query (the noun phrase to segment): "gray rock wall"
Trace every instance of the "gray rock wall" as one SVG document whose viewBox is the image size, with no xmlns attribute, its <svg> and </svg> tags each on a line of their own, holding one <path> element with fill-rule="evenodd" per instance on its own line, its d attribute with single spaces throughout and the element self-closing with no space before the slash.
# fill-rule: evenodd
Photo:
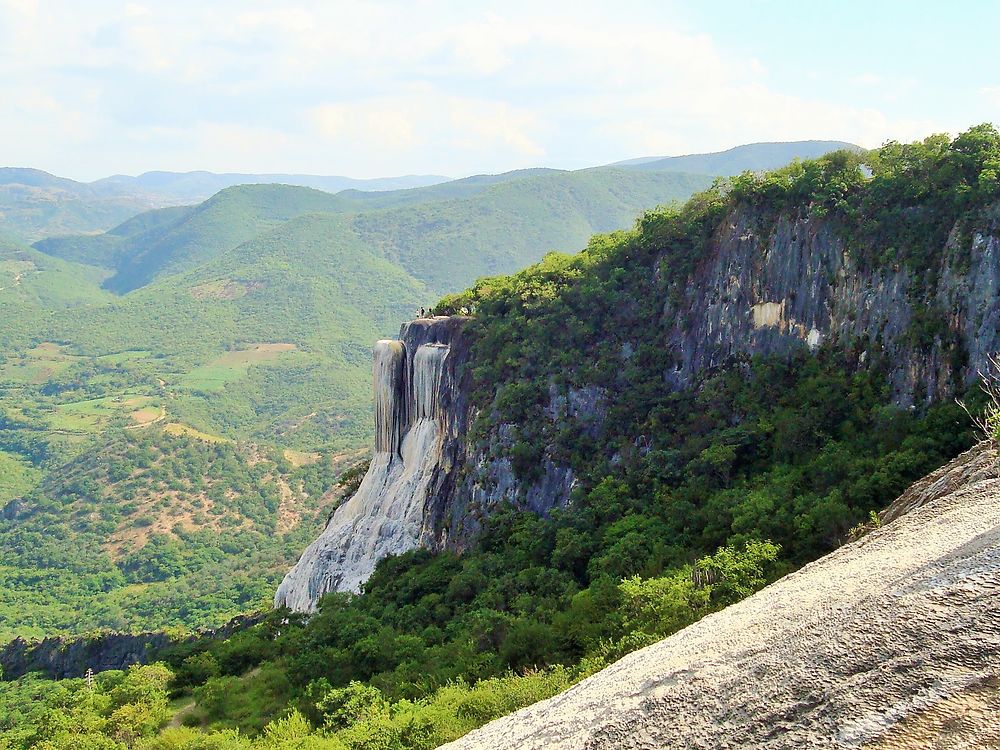
<svg viewBox="0 0 1000 750">
<path fill-rule="evenodd" d="M 107 670 L 120 670 L 136 664 L 145 664 L 156 659 L 162 649 L 180 642 L 206 638 L 224 637 L 258 623 L 263 618 L 260 614 L 238 616 L 219 628 L 201 631 L 176 640 L 163 632 L 135 633 L 103 633 L 93 636 L 71 637 L 53 636 L 36 642 L 17 637 L 0 648 L 0 666 L 4 680 L 12 680 L 31 672 L 39 672 L 53 679 L 83 677 L 89 668 L 96 673 Z"/>
<path fill-rule="evenodd" d="M 705 254 L 686 283 L 679 300 L 664 300 L 659 329 L 648 332 L 670 352 L 675 364 L 663 374 L 665 388 L 679 390 L 689 386 L 699 373 L 742 356 L 788 354 L 832 344 L 854 350 L 861 362 L 874 347 L 884 351 L 892 365 L 890 375 L 894 402 L 903 407 L 952 397 L 960 384 L 975 380 L 978 370 L 986 369 L 988 354 L 1000 351 L 1000 235 L 996 213 L 970 232 L 953 232 L 941 267 L 924 271 L 931 275 L 930 301 L 942 320 L 943 332 L 926 347 L 914 334 L 915 306 L 927 308 L 927 301 L 914 303 L 913 288 L 928 284 L 903 267 L 864 269 L 828 220 L 784 215 L 773 226 L 761 227 L 760 217 L 745 207 L 730 214 L 717 230 Z M 499 503 L 510 502 L 543 513 L 566 504 L 577 481 L 571 468 L 545 455 L 539 477 L 523 484 L 515 477 L 509 457 L 512 430 L 503 424 L 468 456 L 460 493 L 444 502 L 452 505 L 456 523 L 449 544 L 460 550 L 478 531 L 480 519 Z M 554 421 L 596 436 L 607 408 L 607 394 L 592 386 L 563 392 L 551 389 L 547 414 Z M 624 342 L 623 361 L 643 342 Z"/>
<path fill-rule="evenodd" d="M 663 373 L 664 389 L 683 390 L 703 371 L 744 356 L 788 354 L 832 344 L 855 352 L 860 363 L 875 348 L 887 354 L 894 402 L 903 407 L 952 397 L 960 384 L 974 380 L 978 370 L 986 368 L 988 354 L 1000 351 L 1000 206 L 981 225 L 953 233 L 939 268 L 920 270 L 926 279 L 903 267 L 863 268 L 829 221 L 807 216 L 783 216 L 768 226 L 751 209 L 736 209 L 723 221 L 678 297 L 664 300 L 659 328 L 647 333 L 670 352 L 675 365 Z M 409 532 L 373 554 L 404 551 L 416 546 L 460 551 L 468 547 L 493 509 L 507 503 L 542 514 L 567 503 L 578 481 L 572 469 L 546 450 L 534 478 L 522 481 L 516 476 L 510 456 L 517 430 L 502 424 L 472 446 L 467 432 L 478 414 L 469 399 L 470 335 L 464 317 L 442 317 L 405 323 L 399 337 L 409 353 L 428 343 L 450 346 L 438 393 L 437 436 L 419 494 L 407 507 Z M 599 435 L 610 396 L 595 385 L 561 390 L 551 386 L 545 416 L 559 426 L 568 424 L 593 437 Z M 337 562 L 316 563 L 305 577 L 299 564 L 300 594 L 293 600 L 279 592 L 278 603 L 293 603 L 297 609 L 314 607 L 318 592 L 332 588 L 321 580 Z M 915 321 L 930 311 L 937 323 L 930 340 L 915 335 Z M 643 341 L 623 342 L 621 356 L 626 360 Z M 326 543 L 319 541 L 302 559 L 312 557 Z M 354 588 L 372 571 L 369 566 Z"/>
<path fill-rule="evenodd" d="M 830 342 L 884 347 L 894 364 L 892 379 L 895 401 L 902 406 L 951 396 L 959 380 L 970 381 L 985 364 L 987 355 L 1000 349 L 1000 241 L 995 220 L 988 220 L 969 234 L 954 232 L 940 268 L 921 270 L 938 281 L 931 287 L 931 299 L 916 301 L 910 290 L 928 283 L 903 267 L 864 270 L 829 223 L 821 219 L 783 216 L 769 234 L 761 235 L 756 216 L 745 208 L 730 215 L 717 232 L 711 249 L 696 270 L 679 305 L 665 304 L 663 315 L 666 345 L 675 357 L 676 367 L 664 376 L 675 389 L 685 386 L 700 371 L 723 363 L 737 354 L 781 354 L 803 346 L 812 349 Z M 917 344 L 913 332 L 915 305 L 927 309 L 929 301 L 942 316 L 948 336 L 937 336 L 929 349 Z M 967 355 L 960 372 L 954 373 L 950 339 L 959 340 Z"/>
<path fill-rule="evenodd" d="M 464 320 L 442 317 L 412 321 L 402 327 L 399 340 L 378 341 L 374 348 L 373 382 L 375 394 L 375 447 L 371 464 L 356 493 L 334 512 L 322 534 L 305 550 L 293 569 L 286 574 L 275 595 L 275 606 L 286 606 L 297 611 L 314 611 L 321 596 L 332 591 L 359 592 L 380 559 L 421 547 L 440 547 L 442 543 L 442 515 L 447 512 L 447 499 L 452 496 L 457 467 L 464 455 L 467 429 L 466 385 L 460 384 L 467 348 L 463 340 Z"/>
</svg>

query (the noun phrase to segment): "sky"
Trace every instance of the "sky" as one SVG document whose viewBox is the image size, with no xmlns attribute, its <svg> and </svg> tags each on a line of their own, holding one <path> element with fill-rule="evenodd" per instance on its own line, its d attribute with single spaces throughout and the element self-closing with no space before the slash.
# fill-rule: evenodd
<svg viewBox="0 0 1000 750">
<path fill-rule="evenodd" d="M 577 168 L 635 157 L 716 151 L 748 142 L 835 138 L 872 148 L 890 140 L 910 141 L 938 132 L 955 133 L 985 120 L 1000 123 L 1000 58 L 994 36 L 1000 25 L 1000 4 L 991 0 L 819 2 L 777 0 L 506 2 L 339 2 L 192 0 L 109 2 L 101 0 L 0 0 L 0 165 L 33 167 L 81 180 L 153 170 L 333 174 L 364 178 L 408 174 L 468 175 L 534 166 Z"/>
</svg>

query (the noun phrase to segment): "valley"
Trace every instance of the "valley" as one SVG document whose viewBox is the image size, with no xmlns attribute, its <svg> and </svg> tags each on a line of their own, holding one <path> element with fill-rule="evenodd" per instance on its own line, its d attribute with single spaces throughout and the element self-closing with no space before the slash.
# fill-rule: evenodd
<svg viewBox="0 0 1000 750">
<path fill-rule="evenodd" d="M 303 429 L 315 418 L 280 403 L 266 427 L 221 410 L 260 377 L 262 401 L 280 400 L 292 368 L 332 340 L 305 326 L 320 307 L 300 307 L 278 333 L 257 303 L 277 287 L 305 225 L 347 230 L 356 220 L 307 213 L 196 266 L 186 251 L 173 253 L 145 285 L 111 299 L 135 316 L 148 304 L 146 341 L 156 341 L 151 293 L 240 309 L 231 324 L 243 333 L 222 351 L 194 338 L 169 357 L 123 330 L 113 368 L 53 335 L 33 344 L 12 366 L 49 420 L 35 429 L 26 403 L 1 433 L 38 485 L 7 504 L 0 532 L 19 556 L 5 566 L 4 619 L 48 633 L 71 632 L 83 612 L 96 627 L 159 628 L 260 608 L 265 615 L 247 628 L 191 640 L 179 634 L 126 672 L 106 671 L 93 688 L 78 678 L 52 683 L 38 675 L 0 684 L 0 721 L 20 748 L 79 736 L 43 718 L 63 711 L 96 742 L 126 726 L 148 747 L 268 748 L 277 743 L 307 743 L 322 748 L 495 746 L 499 735 L 526 749 L 548 741 L 613 747 L 642 725 L 656 741 L 729 742 L 749 731 L 787 743 L 853 732 L 870 744 L 943 733 L 988 737 L 991 721 L 953 720 L 964 705 L 996 702 L 990 659 L 956 660 L 950 648 L 922 647 L 920 669 L 908 669 L 904 645 L 885 669 L 852 647 L 827 660 L 831 690 L 856 691 L 842 673 L 863 674 L 905 703 L 929 674 L 959 674 L 928 701 L 891 714 L 880 697 L 822 703 L 835 730 L 798 714 L 804 675 L 778 654 L 822 651 L 840 636 L 867 650 L 869 626 L 886 642 L 902 620 L 878 592 L 913 607 L 914 643 L 935 643 L 939 618 L 965 618 L 969 649 L 990 652 L 993 555 L 976 541 L 995 534 L 996 452 L 1000 422 L 991 357 L 1000 342 L 997 210 L 1000 133 L 986 124 L 962 134 L 864 152 L 841 151 L 765 173 L 744 173 L 697 193 L 687 203 L 645 210 L 633 228 L 595 235 L 579 253 L 550 253 L 522 271 L 479 279 L 375 347 L 376 438 L 370 466 L 360 445 Z M 753 658 L 717 657 L 733 670 L 705 700 L 683 700 L 692 679 L 706 685 L 702 662 L 687 666 L 721 631 L 740 654 L 750 648 L 783 676 L 771 694 L 780 717 L 758 722 L 758 690 L 725 687 L 757 680 Z M 693 716 L 679 726 L 631 688 L 672 670 L 651 700 L 683 701 Z M 434 282 L 418 243 L 392 241 L 420 290 Z M 338 239 L 335 248 L 389 268 L 389 246 Z M 57 471 L 30 452 L 58 451 L 73 427 L 102 436 L 61 453 Z M 345 282 L 326 255 L 332 235 L 317 230 L 309 267 Z M 878 570 L 876 595 L 854 597 L 847 583 Z M 964 576 L 960 596 L 910 592 Z M 769 627 L 772 609 L 811 619 Z M 142 389 L 114 385 L 123 373 L 144 373 Z M 373 373 L 371 355 L 359 347 L 357 370 Z M 268 279 L 252 275 L 250 264 L 275 264 Z M 723 724 L 713 718 L 723 696 L 731 702 Z M 280 589 L 278 579 L 317 536 Z M 890 719 L 866 724 L 869 707 Z M 569 717 L 547 707 L 584 706 Z M 746 621 L 763 634 L 746 642 Z M 90 689 L 98 702 L 72 701 Z"/>
<path fill-rule="evenodd" d="M 0 750 L 975 750 L 1000 745 L 1000 110 L 995 4 L 724 2 L 397 3 L 0 0 L 0 701 Z"/>
<path fill-rule="evenodd" d="M 645 206 L 680 201 L 712 180 L 692 174 L 611 167 L 569 172 L 538 169 L 371 194 L 350 190 L 335 194 L 293 185 L 245 185 L 227 188 L 197 206 L 162 208 L 139 214 L 102 234 L 53 236 L 30 245 L 10 239 L 0 246 L 0 504 L 0 542 L 20 552 L 3 562 L 0 639 L 111 629 L 124 630 L 214 626 L 266 604 L 285 571 L 329 514 L 337 476 L 362 457 L 371 435 L 370 342 L 392 334 L 418 309 L 482 276 L 516 270 L 551 250 L 575 250 L 595 232 L 625 228 Z M 163 462 L 184 477 L 197 454 L 199 470 L 229 475 L 225 503 L 212 502 L 210 489 L 167 477 Z M 154 557 L 184 560 L 135 576 L 125 559 L 143 552 Z M 143 445 L 163 458 L 138 468 L 121 454 Z M 241 535 L 223 550 L 220 531 Z M 280 544 L 264 544 L 277 533 Z"/>
</svg>

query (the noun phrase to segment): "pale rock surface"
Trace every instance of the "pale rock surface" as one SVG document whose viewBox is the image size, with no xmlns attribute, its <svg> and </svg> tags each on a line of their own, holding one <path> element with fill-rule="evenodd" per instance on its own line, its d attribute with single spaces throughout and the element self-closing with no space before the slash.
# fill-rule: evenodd
<svg viewBox="0 0 1000 750">
<path fill-rule="evenodd" d="M 435 338 L 435 333 L 448 340 L 448 318 L 435 327 L 436 319 L 421 319 L 405 326 L 399 340 L 381 340 L 373 348 L 373 387 L 375 403 L 375 445 L 371 464 L 356 493 L 335 511 L 321 535 L 305 550 L 296 565 L 286 574 L 275 595 L 274 604 L 305 612 L 315 611 L 320 596 L 331 591 L 359 592 L 380 559 L 424 546 L 434 546 L 433 515 L 427 504 L 445 461 L 443 446 L 449 427 L 447 415 L 441 408 L 441 393 L 449 388 L 445 374 L 451 346 Z"/>
<path fill-rule="evenodd" d="M 1000 747 L 1000 490 L 996 451 L 982 444 L 913 486 L 885 514 L 886 524 L 748 598 L 610 666 L 562 694 L 494 722 L 445 747 L 454 750 L 709 748 L 949 748 Z"/>
</svg>

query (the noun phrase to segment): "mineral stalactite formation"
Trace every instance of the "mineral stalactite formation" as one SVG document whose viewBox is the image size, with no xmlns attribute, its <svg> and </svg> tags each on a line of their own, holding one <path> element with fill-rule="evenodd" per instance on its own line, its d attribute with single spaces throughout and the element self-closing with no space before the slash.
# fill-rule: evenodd
<svg viewBox="0 0 1000 750">
<path fill-rule="evenodd" d="M 460 335 L 462 319 L 441 317 L 414 321 L 403 326 L 400 340 L 379 340 L 373 348 L 373 381 L 375 409 L 375 449 L 370 467 L 355 495 L 335 511 L 322 535 L 306 549 L 296 566 L 286 575 L 275 596 L 275 605 L 302 611 L 313 611 L 320 596 L 331 591 L 359 591 L 380 559 L 422 546 L 434 546 L 433 510 L 425 506 L 433 495 L 435 480 L 445 475 L 441 463 L 447 463 L 443 446 L 452 421 L 442 409 L 442 393 L 454 377 L 454 367 L 449 370 L 450 342 Z"/>
</svg>

